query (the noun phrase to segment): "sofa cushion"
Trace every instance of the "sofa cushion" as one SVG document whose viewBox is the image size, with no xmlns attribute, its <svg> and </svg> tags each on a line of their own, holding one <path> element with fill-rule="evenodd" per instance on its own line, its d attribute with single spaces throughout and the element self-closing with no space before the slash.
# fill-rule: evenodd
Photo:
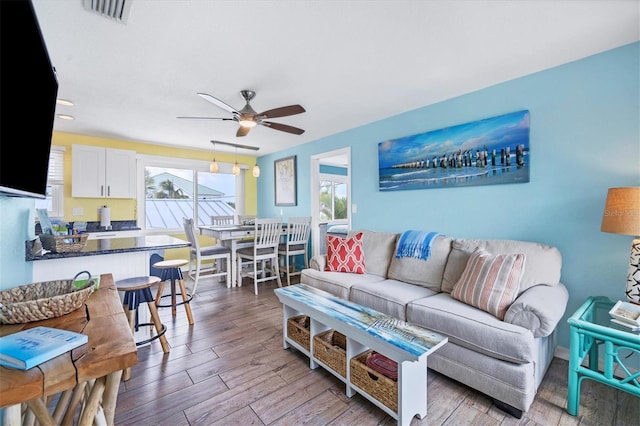
<svg viewBox="0 0 640 426">
<path fill-rule="evenodd" d="M 377 275 L 369 274 L 351 274 L 338 272 L 320 271 L 309 268 L 301 271 L 301 283 L 326 291 L 338 297 L 348 300 L 351 286 L 357 283 L 367 283 L 384 280 L 384 278 Z"/>
<path fill-rule="evenodd" d="M 358 233 L 352 237 L 344 238 L 328 235 L 326 236 L 327 250 L 327 260 L 326 271 L 364 274 L 366 270 L 362 239 L 363 233 Z"/>
<path fill-rule="evenodd" d="M 348 232 L 349 237 L 361 232 L 363 233 L 363 242 L 365 257 L 365 262 L 367 266 L 367 273 L 377 275 L 386 278 L 389 266 L 394 253 L 397 234 L 388 232 L 377 232 L 369 230 L 356 230 Z"/>
<path fill-rule="evenodd" d="M 516 298 L 522 273 L 525 267 L 525 256 L 521 254 L 507 254 L 493 255 L 480 248 L 471 255 L 461 276 L 451 292 L 453 298 L 492 314 L 503 321 L 507 310 Z"/>
<path fill-rule="evenodd" d="M 451 248 L 452 238 L 442 235 L 435 238 L 432 243 L 430 257 L 426 260 L 408 257 L 397 258 L 393 254 L 390 266 L 389 265 L 388 278 L 425 287 L 437 292 L 441 290 L 444 272 L 447 261 Z"/>
<path fill-rule="evenodd" d="M 512 240 L 487 240 L 465 239 L 453 239 L 452 248 L 444 272 L 442 287 L 442 291 L 450 293 L 460 277 L 471 254 L 480 247 L 493 254 L 516 254 L 521 253 L 526 256 L 527 264 L 520 283 L 519 294 L 535 285 L 540 284 L 554 285 L 560 282 L 562 259 L 560 252 L 555 247 L 538 243 Z"/>
<path fill-rule="evenodd" d="M 434 295 L 436 292 L 426 288 L 395 280 L 388 279 L 383 281 L 354 283 L 351 287 L 349 301 L 366 306 L 378 311 L 392 316 L 403 321 L 406 321 L 406 306 L 410 301 Z"/>
<path fill-rule="evenodd" d="M 494 358 L 517 363 L 525 363 L 534 362 L 536 355 L 534 337 L 531 331 L 519 326 L 502 321 L 488 313 L 454 299 L 448 293 L 440 293 L 433 296 L 412 301 L 407 305 L 406 314 L 407 321 L 424 327 L 447 336 L 450 342 L 487 355 Z"/>
</svg>

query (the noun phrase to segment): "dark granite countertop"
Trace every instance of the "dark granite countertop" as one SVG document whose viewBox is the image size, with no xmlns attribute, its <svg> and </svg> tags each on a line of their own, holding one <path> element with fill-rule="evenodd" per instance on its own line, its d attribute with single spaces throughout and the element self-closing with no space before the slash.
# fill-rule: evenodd
<svg viewBox="0 0 640 426">
<path fill-rule="evenodd" d="M 141 228 L 137 226 L 137 222 L 134 220 L 122 220 L 118 221 L 111 221 L 111 229 L 107 229 L 101 226 L 99 221 L 94 221 L 82 222 L 86 224 L 86 229 L 82 232 L 90 233 L 111 232 L 128 231 L 137 230 L 141 230 Z M 35 234 L 38 235 L 42 233 L 42 231 L 39 223 L 36 223 L 35 228 Z M 67 222 L 67 227 L 70 229 L 74 229 L 77 222 Z"/>
<path fill-rule="evenodd" d="M 186 247 L 190 246 L 190 242 L 166 235 L 152 235 L 150 236 L 126 237 L 116 238 L 87 240 L 85 247 L 79 252 L 56 253 L 50 252 L 44 255 L 38 256 L 33 256 L 31 249 L 32 241 L 26 241 L 26 261 L 33 261 L 55 259 L 61 259 L 75 257 L 100 255 L 141 251 L 148 251 Z"/>
</svg>

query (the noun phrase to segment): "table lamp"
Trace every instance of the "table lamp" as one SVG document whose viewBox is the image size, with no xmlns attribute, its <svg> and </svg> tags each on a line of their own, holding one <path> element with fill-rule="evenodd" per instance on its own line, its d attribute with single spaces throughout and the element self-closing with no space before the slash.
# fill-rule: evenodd
<svg viewBox="0 0 640 426">
<path fill-rule="evenodd" d="M 640 194 L 640 187 L 619 187 L 617 188 L 609 188 L 604 209 L 601 227 L 601 231 L 611 233 L 626 235 L 637 237 L 632 241 L 629 268 L 627 276 L 625 295 L 631 303 L 640 304 L 640 237 Z"/>
</svg>

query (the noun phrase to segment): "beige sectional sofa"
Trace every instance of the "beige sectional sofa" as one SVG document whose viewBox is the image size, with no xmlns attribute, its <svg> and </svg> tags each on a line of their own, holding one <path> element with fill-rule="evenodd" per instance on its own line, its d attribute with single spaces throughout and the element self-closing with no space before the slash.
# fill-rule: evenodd
<svg viewBox="0 0 640 426">
<path fill-rule="evenodd" d="M 485 240 L 463 239 L 440 235 L 431 241 L 430 257 L 426 260 L 395 256 L 397 242 L 401 234 L 362 230 L 349 232 L 349 238 L 362 231 L 366 274 L 325 271 L 326 255 L 312 257 L 310 268 L 302 271 L 301 282 L 401 319 L 430 329 L 447 336 L 449 342 L 428 357 L 428 367 L 482 392 L 492 398 L 496 406 L 519 418 L 531 405 L 556 348 L 555 329 L 565 310 L 568 299 L 567 289 L 560 281 L 562 260 L 560 252 L 554 247 L 537 243 L 511 240 Z M 503 319 L 451 297 L 451 292 L 464 270 L 471 254 L 479 247 L 492 254 L 524 254 L 526 259 L 516 299 L 509 307 Z"/>
</svg>

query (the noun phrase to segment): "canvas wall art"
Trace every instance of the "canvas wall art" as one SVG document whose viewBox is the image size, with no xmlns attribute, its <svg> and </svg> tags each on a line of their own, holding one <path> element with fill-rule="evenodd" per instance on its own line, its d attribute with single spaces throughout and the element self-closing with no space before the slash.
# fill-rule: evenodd
<svg viewBox="0 0 640 426">
<path fill-rule="evenodd" d="M 274 174 L 275 196 L 275 206 L 297 206 L 297 183 L 296 156 L 292 156 L 274 161 Z"/>
<path fill-rule="evenodd" d="M 503 115 L 383 142 L 378 144 L 379 173 L 379 191 L 389 191 L 498 184 L 529 183 L 530 161 L 530 150 L 529 139 L 530 129 L 529 110 L 524 110 Z"/>
</svg>

